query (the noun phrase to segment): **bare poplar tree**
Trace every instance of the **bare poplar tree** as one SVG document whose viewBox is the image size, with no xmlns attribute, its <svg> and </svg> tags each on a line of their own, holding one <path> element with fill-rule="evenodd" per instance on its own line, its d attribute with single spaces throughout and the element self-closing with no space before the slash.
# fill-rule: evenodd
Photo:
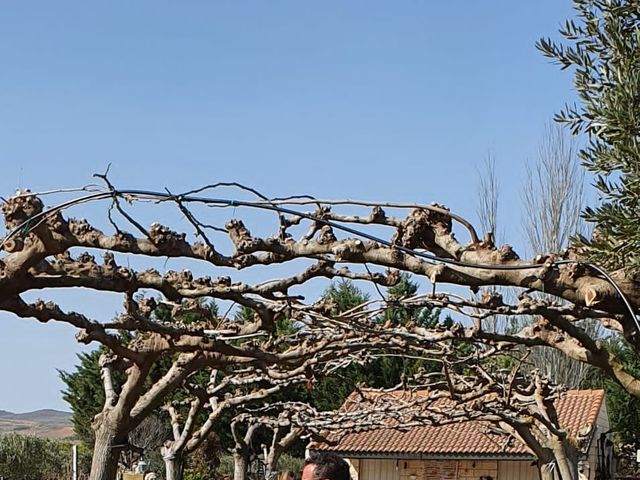
<svg viewBox="0 0 640 480">
<path fill-rule="evenodd" d="M 578 160 L 576 140 L 561 126 L 553 124 L 547 126 L 535 160 L 526 164 L 526 178 L 522 194 L 523 210 L 522 223 L 529 249 L 533 255 L 560 254 L 569 247 L 571 238 L 579 234 L 584 234 L 584 226 L 580 216 L 585 203 L 583 191 L 584 173 Z M 531 359 L 533 364 L 556 382 L 572 388 L 581 386 L 590 367 L 586 363 L 574 361 L 553 348 L 533 348 Z M 598 322 L 587 319 L 581 322 L 582 326 L 591 338 L 597 338 L 600 330 Z"/>
<path fill-rule="evenodd" d="M 493 152 L 489 151 L 484 159 L 481 170 L 479 168 L 478 203 L 476 213 L 482 232 L 487 236 L 491 236 L 494 242 L 496 241 L 498 222 L 499 184 L 496 171 L 495 156 Z"/>
<path fill-rule="evenodd" d="M 523 228 L 530 248 L 533 254 L 559 253 L 568 247 L 571 237 L 583 233 L 584 227 L 580 215 L 585 203 L 583 194 L 584 174 L 578 159 L 576 140 L 561 126 L 553 124 L 547 126 L 538 150 L 538 156 L 534 161 L 526 163 L 526 179 L 522 194 L 524 213 L 522 220 Z"/>
<path fill-rule="evenodd" d="M 492 150 L 489 150 L 483 161 L 482 167 L 478 170 L 479 176 L 479 181 L 477 195 L 477 204 L 476 215 L 478 219 L 481 230 L 484 234 L 484 242 L 492 245 L 499 244 L 502 234 L 498 231 L 499 193 L 499 180 L 497 175 L 495 155 Z M 508 319 L 502 315 L 494 315 L 485 319 L 482 326 L 487 330 L 493 332 L 504 330 L 507 325 Z M 508 289 L 503 288 L 496 286 L 485 287 L 484 290 L 505 295 L 509 294 Z"/>
</svg>

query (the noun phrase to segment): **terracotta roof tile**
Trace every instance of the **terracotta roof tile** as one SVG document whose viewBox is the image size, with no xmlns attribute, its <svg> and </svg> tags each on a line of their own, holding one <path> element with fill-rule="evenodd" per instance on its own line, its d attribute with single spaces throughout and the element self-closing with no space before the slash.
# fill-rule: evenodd
<svg viewBox="0 0 640 480">
<path fill-rule="evenodd" d="M 414 427 L 407 430 L 389 429 L 372 430 L 348 434 L 342 438 L 338 444 L 333 446 L 322 444 L 312 445 L 313 449 L 365 454 L 392 454 L 447 455 L 518 455 L 529 454 L 529 450 L 517 440 L 510 440 L 505 434 L 491 433 L 487 431 L 485 422 L 477 421 L 438 426 L 426 426 Z M 604 390 L 569 390 L 565 397 L 557 401 L 556 407 L 561 425 L 574 435 L 586 427 L 592 428 L 596 421 L 604 398 Z M 346 400 L 344 408 L 349 409 L 353 408 Z"/>
</svg>

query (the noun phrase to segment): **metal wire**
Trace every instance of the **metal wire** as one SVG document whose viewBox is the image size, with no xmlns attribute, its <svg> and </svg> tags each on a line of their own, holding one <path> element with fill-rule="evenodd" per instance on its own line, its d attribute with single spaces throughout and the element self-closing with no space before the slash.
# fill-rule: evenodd
<svg viewBox="0 0 640 480">
<path fill-rule="evenodd" d="M 441 257 L 394 244 L 389 241 L 351 227 L 307 213 L 276 205 L 268 201 L 251 201 L 204 197 L 191 195 L 176 195 L 164 192 L 134 189 L 122 190 L 111 189 L 87 195 L 64 202 L 29 218 L 13 229 L 0 243 L 0 249 L 10 239 L 20 233 L 25 234 L 30 232 L 50 215 L 79 204 L 100 200 L 119 197 L 136 197 L 140 199 L 152 199 L 162 201 L 179 201 L 183 203 L 199 203 L 224 207 L 245 207 L 271 211 L 300 217 L 323 224 L 332 228 L 372 241 L 414 257 L 422 258 L 431 262 L 452 265 L 465 268 L 484 270 L 517 271 L 542 268 L 540 264 L 499 265 L 477 264 Z M 609 274 L 601 267 L 589 262 L 567 259 L 553 261 L 548 265 L 555 266 L 573 264 L 581 265 L 592 269 L 606 279 L 614 288 L 623 301 L 635 324 L 638 333 L 640 333 L 640 323 L 628 298 Z M 377 206 L 372 203 L 368 206 Z"/>
</svg>

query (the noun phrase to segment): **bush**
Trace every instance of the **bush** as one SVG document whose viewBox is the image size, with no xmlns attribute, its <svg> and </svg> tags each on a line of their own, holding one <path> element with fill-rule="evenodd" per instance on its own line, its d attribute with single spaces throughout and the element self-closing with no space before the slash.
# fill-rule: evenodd
<svg viewBox="0 0 640 480">
<path fill-rule="evenodd" d="M 278 471 L 292 471 L 294 475 L 297 479 L 301 473 L 304 466 L 304 458 L 295 457 L 288 454 L 283 454 L 280 458 L 278 462 Z"/>
<path fill-rule="evenodd" d="M 232 455 L 220 455 L 219 460 L 218 472 L 220 477 L 233 476 L 234 470 L 234 461 Z"/>
<path fill-rule="evenodd" d="M 12 480 L 56 480 L 62 478 L 70 478 L 72 474 L 72 443 L 30 436 L 26 436 L 13 433 L 0 436 L 0 476 L 6 477 Z M 87 473 L 90 462 L 90 453 L 80 447 L 78 460 L 79 468 L 79 478 L 83 477 L 82 473 Z"/>
</svg>

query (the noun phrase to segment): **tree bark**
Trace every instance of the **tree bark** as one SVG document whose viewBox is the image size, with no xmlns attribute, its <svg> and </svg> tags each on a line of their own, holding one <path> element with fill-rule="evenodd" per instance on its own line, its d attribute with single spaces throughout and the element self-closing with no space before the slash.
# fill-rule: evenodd
<svg viewBox="0 0 640 480">
<path fill-rule="evenodd" d="M 270 465 L 266 465 L 265 468 L 265 477 L 264 475 L 265 480 L 275 480 L 278 474 L 278 469 Z"/>
<path fill-rule="evenodd" d="M 577 459 L 573 459 L 561 452 L 555 452 L 548 457 L 550 458 L 539 459 L 538 466 L 540 474 L 541 480 L 578 480 Z"/>
<path fill-rule="evenodd" d="M 162 452 L 163 459 L 165 463 L 165 480 L 182 480 L 184 472 L 184 458 L 181 452 L 174 452 L 163 447 Z"/>
<path fill-rule="evenodd" d="M 244 452 L 235 451 L 233 454 L 234 462 L 234 480 L 248 480 L 248 466 L 249 462 L 248 457 Z"/>
<path fill-rule="evenodd" d="M 126 442 L 126 436 L 123 438 L 107 425 L 101 425 L 95 432 L 96 434 L 89 480 L 115 480 L 117 475 L 118 463 L 122 447 Z"/>
<path fill-rule="evenodd" d="M 578 463 L 577 452 L 575 449 L 563 442 L 557 441 L 558 445 L 553 448 L 556 461 L 562 480 L 578 480 Z"/>
<path fill-rule="evenodd" d="M 539 471 L 541 480 L 560 480 L 557 474 L 557 468 L 555 468 L 555 464 L 551 463 L 552 464 L 539 464 Z"/>
</svg>

